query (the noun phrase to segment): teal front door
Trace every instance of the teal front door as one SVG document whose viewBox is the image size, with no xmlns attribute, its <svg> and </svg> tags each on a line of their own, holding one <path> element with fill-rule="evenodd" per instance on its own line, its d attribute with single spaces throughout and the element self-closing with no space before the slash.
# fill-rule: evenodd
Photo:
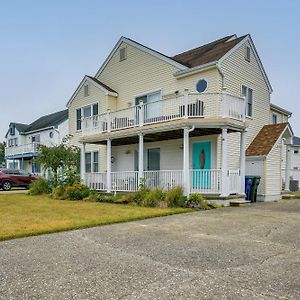
<svg viewBox="0 0 300 300">
<path fill-rule="evenodd" d="M 193 162 L 193 188 L 196 189 L 209 189 L 211 183 L 209 170 L 211 169 L 211 142 L 198 142 L 193 144 L 192 154 Z"/>
</svg>

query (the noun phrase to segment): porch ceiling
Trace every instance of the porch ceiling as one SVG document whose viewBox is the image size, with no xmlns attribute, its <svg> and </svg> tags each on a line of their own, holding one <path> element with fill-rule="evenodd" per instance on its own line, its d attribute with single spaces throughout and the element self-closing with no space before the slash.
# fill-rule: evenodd
<svg viewBox="0 0 300 300">
<path fill-rule="evenodd" d="M 178 130 L 173 130 L 169 131 L 152 133 L 146 134 L 144 136 L 144 141 L 145 143 L 150 142 L 162 141 L 167 140 L 178 139 L 183 138 L 183 129 L 176 129 Z M 194 131 L 190 132 L 190 137 L 195 137 L 204 136 L 208 135 L 221 134 L 222 129 L 218 128 L 196 128 Z M 114 139 L 111 142 L 113 146 L 116 146 L 132 144 L 138 144 L 139 140 L 138 136 L 132 136 L 128 137 L 122 137 Z M 96 143 L 99 144 L 106 145 L 106 141 L 100 141 Z"/>
</svg>

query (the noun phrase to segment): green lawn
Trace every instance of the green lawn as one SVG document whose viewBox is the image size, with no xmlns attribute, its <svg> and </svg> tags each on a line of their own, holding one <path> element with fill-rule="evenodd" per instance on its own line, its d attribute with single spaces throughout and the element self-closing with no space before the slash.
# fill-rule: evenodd
<svg viewBox="0 0 300 300">
<path fill-rule="evenodd" d="M 30 196 L 26 194 L 0 194 L 0 240 L 10 239 L 14 238 L 41 234 L 96 226 L 101 225 L 130 221 L 192 211 L 190 209 L 178 208 L 144 208 L 131 205 L 96 203 L 77 201 L 54 200 L 46 196 Z"/>
</svg>

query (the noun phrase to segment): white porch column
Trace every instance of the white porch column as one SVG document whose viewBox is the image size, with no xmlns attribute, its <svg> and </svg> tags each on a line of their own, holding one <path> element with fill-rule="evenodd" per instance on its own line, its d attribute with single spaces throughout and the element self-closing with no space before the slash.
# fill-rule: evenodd
<svg viewBox="0 0 300 300">
<path fill-rule="evenodd" d="M 226 197 L 229 196 L 229 179 L 228 172 L 227 153 L 227 149 L 228 137 L 227 128 L 223 128 L 222 131 L 222 153 L 221 162 L 222 172 L 221 191 L 221 195 L 222 197 Z"/>
<path fill-rule="evenodd" d="M 186 196 L 188 196 L 190 192 L 190 187 L 189 160 L 189 128 L 184 128 L 183 150 L 183 176 L 184 194 Z"/>
<path fill-rule="evenodd" d="M 286 147 L 286 158 L 285 175 L 285 191 L 290 191 L 289 185 L 290 179 L 291 162 L 291 148 L 290 144 L 287 144 Z"/>
<path fill-rule="evenodd" d="M 86 174 L 85 165 L 85 145 L 86 147 L 85 143 L 81 143 L 80 152 L 80 177 L 83 183 L 84 182 L 85 184 L 85 172 Z"/>
<path fill-rule="evenodd" d="M 107 141 L 107 193 L 110 193 L 111 191 L 111 184 L 112 186 L 111 181 L 111 139 L 108 138 Z"/>
<path fill-rule="evenodd" d="M 138 181 L 139 185 L 142 178 L 143 178 L 144 160 L 144 147 L 143 143 L 144 143 L 143 135 L 141 132 L 139 135 L 139 144 L 138 161 L 138 177 L 139 183 Z"/>
<path fill-rule="evenodd" d="M 242 131 L 240 137 L 240 177 L 241 179 L 240 194 L 245 194 L 245 175 L 246 157 L 246 148 L 245 143 L 246 145 L 246 138 L 245 140 L 246 135 L 246 131 Z"/>
</svg>

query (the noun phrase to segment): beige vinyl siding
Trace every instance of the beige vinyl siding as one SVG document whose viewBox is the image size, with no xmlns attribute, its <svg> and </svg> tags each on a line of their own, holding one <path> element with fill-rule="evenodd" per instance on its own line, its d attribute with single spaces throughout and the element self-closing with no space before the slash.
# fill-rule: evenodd
<svg viewBox="0 0 300 300">
<path fill-rule="evenodd" d="M 284 123 L 288 122 L 288 116 L 284 114 L 280 113 L 277 111 L 271 109 L 270 114 L 270 124 L 273 124 L 273 115 L 276 115 L 277 117 L 277 123 Z"/>
<path fill-rule="evenodd" d="M 126 45 L 127 49 L 127 59 L 120 62 L 119 55 L 119 51 L 117 50 L 108 63 L 103 71 L 99 76 L 98 79 L 118 92 L 117 109 L 121 109 L 126 108 L 130 105 L 134 105 L 134 98 L 146 93 L 160 90 L 163 96 L 171 95 L 178 91 L 182 93 L 186 88 L 191 92 L 195 92 L 196 84 L 199 79 L 205 78 L 208 82 L 208 87 L 207 92 L 216 92 L 220 90 L 220 76 L 217 70 L 214 69 L 198 74 L 179 79 L 174 78 L 174 73 L 180 70 L 174 66 L 130 45 Z M 122 43 L 119 48 L 124 47 L 124 43 Z"/>
<path fill-rule="evenodd" d="M 246 43 L 242 45 L 222 62 L 221 67 L 224 74 L 224 85 L 226 88 L 226 92 L 237 96 L 241 96 L 241 88 L 243 84 L 253 90 L 253 118 L 247 118 L 249 125 L 246 135 L 246 149 L 263 126 L 269 123 L 270 101 L 270 96 L 267 85 L 258 64 L 251 49 L 251 57 L 250 62 L 245 60 L 245 47 L 250 45 L 247 41 Z M 240 134 L 238 133 L 233 133 L 228 135 L 228 155 L 229 153 L 228 162 L 229 168 L 239 168 Z"/>
<path fill-rule="evenodd" d="M 280 195 L 281 193 L 282 187 L 281 166 L 280 162 L 281 158 L 281 145 L 280 139 L 274 146 L 268 155 L 266 161 L 266 195 L 270 196 L 273 195 Z"/>
<path fill-rule="evenodd" d="M 69 133 L 71 136 L 70 141 L 71 145 L 80 146 L 79 140 L 82 133 L 76 130 L 76 109 L 89 105 L 93 104 L 98 103 L 98 109 L 100 114 L 107 112 L 107 95 L 100 89 L 93 84 L 89 82 L 89 96 L 85 97 L 84 94 L 84 84 L 77 94 L 74 99 L 71 103 L 69 107 Z M 88 144 L 86 146 L 86 152 L 99 151 L 99 170 L 106 170 L 106 153 L 105 146 Z"/>
<path fill-rule="evenodd" d="M 260 176 L 261 178 L 260 183 L 258 187 L 258 195 L 260 195 L 264 196 L 265 194 L 266 181 L 265 174 L 265 168 L 266 160 L 264 159 L 256 159 L 250 158 L 248 157 L 246 161 L 246 176 Z"/>
</svg>

